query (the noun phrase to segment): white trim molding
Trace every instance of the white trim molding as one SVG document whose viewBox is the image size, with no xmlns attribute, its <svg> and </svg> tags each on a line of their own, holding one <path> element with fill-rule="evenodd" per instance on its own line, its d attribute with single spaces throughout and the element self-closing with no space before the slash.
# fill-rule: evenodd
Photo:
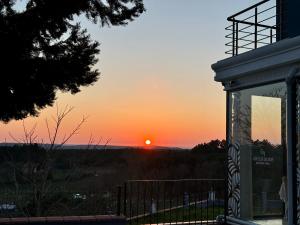
<svg viewBox="0 0 300 225">
<path fill-rule="evenodd" d="M 285 80 L 289 72 L 291 67 L 296 67 L 300 66 L 300 36 L 293 38 L 284 40 L 247 52 L 241 54 L 236 56 L 219 61 L 211 66 L 215 73 L 215 81 L 222 82 L 226 90 L 242 88 L 246 86 L 254 86 L 266 83 L 277 82 L 275 81 Z"/>
</svg>

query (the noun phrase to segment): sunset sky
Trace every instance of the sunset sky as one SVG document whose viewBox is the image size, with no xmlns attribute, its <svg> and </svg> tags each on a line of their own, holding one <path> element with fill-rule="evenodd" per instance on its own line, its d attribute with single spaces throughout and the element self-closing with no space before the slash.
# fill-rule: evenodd
<svg viewBox="0 0 300 225">
<path fill-rule="evenodd" d="M 209 65 L 225 57 L 225 28 L 228 24 L 226 20 L 228 16 L 257 2 L 252 0 L 145 0 L 146 12 L 135 21 L 124 27 L 101 28 L 83 19 L 81 24 L 88 29 L 94 39 L 101 43 L 101 49 L 100 60 L 96 67 L 101 71 L 101 77 L 95 85 L 86 88 L 82 88 L 82 92 L 74 96 L 68 93 L 58 94 L 58 105 L 62 108 L 66 105 L 74 106 L 74 111 L 64 122 L 61 136 L 69 132 L 84 115 L 89 117 L 78 134 L 68 143 L 79 144 L 87 143 L 91 132 L 95 138 L 111 139 L 110 144 L 115 145 L 143 145 L 146 139 L 150 139 L 153 145 L 166 146 L 191 147 L 199 143 L 218 138 L 225 138 L 225 95 L 220 84 L 213 81 L 214 74 Z M 25 124 L 28 129 L 36 123 L 38 136 L 47 143 L 47 134 L 44 120 L 56 112 L 52 107 L 42 111 L 39 117 L 26 119 Z M 0 123 L 0 141 L 12 142 L 9 132 L 18 138 L 23 135 L 22 121 L 13 121 L 7 124 Z"/>
</svg>

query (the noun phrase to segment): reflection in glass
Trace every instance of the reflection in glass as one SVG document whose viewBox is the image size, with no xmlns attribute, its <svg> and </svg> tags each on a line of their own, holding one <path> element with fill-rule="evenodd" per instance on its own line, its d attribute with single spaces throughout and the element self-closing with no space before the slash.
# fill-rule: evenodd
<svg viewBox="0 0 300 225">
<path fill-rule="evenodd" d="M 281 144 L 281 123 L 274 123 L 274 121 L 281 121 L 281 98 L 268 97 L 262 96 L 252 96 L 251 100 L 252 106 L 252 112 L 251 116 L 252 128 L 251 130 L 252 134 L 252 140 L 260 140 L 258 141 L 268 140 L 271 144 L 276 145 Z"/>
<path fill-rule="evenodd" d="M 283 197 L 285 193 L 284 186 L 284 182 L 286 179 L 286 88 L 284 82 L 275 84 L 258 87 L 239 91 L 231 93 L 231 124 L 230 129 L 231 136 L 230 140 L 231 144 L 239 146 L 239 151 L 240 157 L 239 164 L 240 182 L 239 186 L 240 190 L 240 218 L 247 220 L 257 220 L 258 225 L 260 219 L 277 218 L 284 221 L 285 213 L 284 205 L 285 201 Z"/>
</svg>

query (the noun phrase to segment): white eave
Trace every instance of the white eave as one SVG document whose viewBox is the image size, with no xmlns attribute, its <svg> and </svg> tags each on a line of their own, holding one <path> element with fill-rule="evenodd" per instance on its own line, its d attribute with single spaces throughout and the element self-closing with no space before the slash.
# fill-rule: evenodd
<svg viewBox="0 0 300 225">
<path fill-rule="evenodd" d="M 246 85 L 265 82 L 272 82 L 272 80 L 276 80 L 285 79 L 286 76 L 291 67 L 300 65 L 300 36 L 297 37 L 283 40 L 254 50 L 249 51 L 233 57 L 219 61 L 211 66 L 216 73 L 215 78 L 216 81 L 224 83 L 233 82 L 237 81 L 237 85 L 241 86 Z"/>
</svg>

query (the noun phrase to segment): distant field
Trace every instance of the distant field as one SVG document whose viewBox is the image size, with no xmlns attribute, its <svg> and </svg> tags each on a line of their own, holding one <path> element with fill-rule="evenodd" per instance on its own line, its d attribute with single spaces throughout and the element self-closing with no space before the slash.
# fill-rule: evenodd
<svg viewBox="0 0 300 225">
<path fill-rule="evenodd" d="M 139 149 L 105 150 L 74 150 L 70 149 L 66 150 L 56 150 L 51 152 L 47 152 L 37 146 L 18 146 L 14 147 L 0 147 L 0 204 L 11 203 L 20 203 L 25 214 L 35 215 L 54 214 L 68 214 L 70 209 L 79 211 L 80 207 L 85 210 L 85 214 L 110 211 L 114 208 L 117 186 L 122 185 L 126 180 L 141 179 L 167 179 L 224 178 L 224 169 L 225 151 L 218 150 L 206 151 L 200 151 L 163 149 L 159 150 Z M 68 204 L 62 204 L 56 208 L 50 207 L 50 203 L 57 202 L 67 202 Z M 81 196 L 85 195 L 87 199 L 73 199 L 77 193 Z M 48 206 L 44 208 L 40 207 L 40 204 Z M 36 210 L 37 206 L 41 209 Z"/>
</svg>

